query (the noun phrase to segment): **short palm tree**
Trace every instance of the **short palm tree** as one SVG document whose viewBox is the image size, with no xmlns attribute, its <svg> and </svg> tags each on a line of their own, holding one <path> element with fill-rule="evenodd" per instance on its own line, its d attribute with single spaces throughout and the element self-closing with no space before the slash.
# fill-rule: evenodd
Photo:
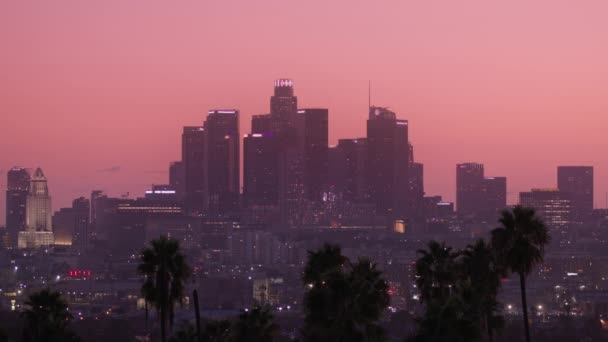
<svg viewBox="0 0 608 342">
<path fill-rule="evenodd" d="M 58 341 L 78 341 L 79 339 L 72 333 L 67 330 L 67 326 L 72 317 L 68 310 L 67 304 L 61 297 L 60 293 L 52 291 L 48 288 L 35 293 L 31 294 L 25 304 L 27 309 L 20 314 L 25 321 L 23 341 L 47 341 L 51 342 Z"/>
<path fill-rule="evenodd" d="M 543 221 L 536 214 L 534 209 L 520 206 L 516 206 L 511 210 L 504 210 L 499 221 L 502 226 L 492 231 L 492 246 L 496 250 L 499 263 L 508 271 L 519 274 L 525 335 L 526 341 L 529 342 L 530 338 L 526 292 L 526 277 L 536 265 L 540 264 L 543 260 L 545 247 L 550 241 L 548 230 Z"/>
<path fill-rule="evenodd" d="M 183 303 L 185 283 L 191 272 L 180 249 L 179 242 L 162 236 L 161 238 L 151 241 L 150 247 L 144 249 L 141 254 L 140 264 L 138 268 L 139 273 L 145 276 L 144 283 L 141 290 L 145 300 L 156 308 L 160 318 L 161 332 L 161 341 L 166 342 L 166 332 L 167 320 L 172 327 L 174 312 L 174 305 Z"/>
<path fill-rule="evenodd" d="M 423 302 L 435 301 L 445 302 L 458 278 L 457 265 L 455 261 L 458 253 L 452 251 L 452 248 L 436 241 L 430 241 L 427 246 L 427 250 L 418 250 L 417 252 L 420 256 L 417 260 L 415 266 L 415 279 L 416 285 L 420 292 L 420 300 Z"/>
<path fill-rule="evenodd" d="M 372 262 L 366 259 L 361 259 L 353 265 L 348 258 L 342 255 L 339 246 L 326 245 L 316 252 L 309 252 L 309 257 L 305 269 L 303 279 L 305 287 L 304 307 L 305 317 L 303 332 L 303 341 L 383 341 L 383 328 L 377 323 L 389 303 L 388 286 L 381 273 Z"/>
<path fill-rule="evenodd" d="M 269 307 L 265 306 L 263 307 L 256 307 L 250 311 L 242 313 L 234 323 L 231 329 L 231 337 L 230 341 L 237 342 L 245 342 L 249 341 L 256 342 L 273 342 L 278 334 L 278 326 L 274 323 L 274 319 Z"/>
</svg>

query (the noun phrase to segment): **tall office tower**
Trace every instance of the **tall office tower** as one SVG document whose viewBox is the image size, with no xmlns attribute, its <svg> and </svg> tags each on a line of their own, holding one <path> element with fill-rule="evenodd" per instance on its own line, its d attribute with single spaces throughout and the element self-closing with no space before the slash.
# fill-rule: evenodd
<svg viewBox="0 0 608 342">
<path fill-rule="evenodd" d="M 304 183 L 305 189 L 308 199 L 315 201 L 321 200 L 322 194 L 326 187 L 328 174 L 328 109 L 302 109 L 297 112 L 304 119 L 304 132 L 303 136 L 304 152 Z"/>
<path fill-rule="evenodd" d="M 89 199 L 82 197 L 75 199 L 72 203 L 72 207 L 68 208 L 62 208 L 54 214 L 52 219 L 55 245 L 71 245 L 83 248 L 87 248 L 89 241 L 89 217 L 90 203 Z"/>
<path fill-rule="evenodd" d="M 102 190 L 92 190 L 90 197 L 90 206 L 89 227 L 89 231 L 90 237 L 96 238 L 98 234 L 98 219 L 100 203 L 100 198 L 107 198 L 107 197 Z"/>
<path fill-rule="evenodd" d="M 205 173 L 206 148 L 205 144 L 206 134 L 204 127 L 194 127 L 188 126 L 183 128 L 182 141 L 182 160 L 184 164 L 185 180 L 185 205 L 187 213 L 196 216 L 201 215 L 205 212 L 206 206 L 206 177 Z"/>
<path fill-rule="evenodd" d="M 369 153 L 368 152 L 368 144 L 366 138 L 359 138 L 357 139 L 340 139 L 337 146 L 332 149 L 332 157 L 330 160 L 331 175 L 330 182 L 333 186 L 335 192 L 341 200 L 352 202 L 366 202 L 370 200 L 370 193 L 367 181 L 367 170 Z"/>
<path fill-rule="evenodd" d="M 293 85 L 293 81 L 288 79 L 280 79 L 275 81 L 274 86 L 274 94 L 271 98 L 270 102 L 271 116 L 277 117 L 282 126 L 286 125 L 294 127 L 295 125 L 294 121 L 297 109 L 297 98 L 294 94 Z"/>
<path fill-rule="evenodd" d="M 480 211 L 481 217 L 491 222 L 495 222 L 499 219 L 501 211 L 507 207 L 507 181 L 506 177 L 484 177 L 483 182 L 483 200 L 481 204 Z"/>
<path fill-rule="evenodd" d="M 550 229 L 562 235 L 567 233 L 569 225 L 571 221 L 572 213 L 572 208 L 571 195 L 563 192 L 557 189 L 533 189 L 529 192 L 520 192 L 520 204 L 524 206 L 534 208 Z"/>
<path fill-rule="evenodd" d="M 368 180 L 371 191 L 371 201 L 375 203 L 379 214 L 385 215 L 391 219 L 405 218 L 407 209 L 409 188 L 409 158 L 408 125 L 407 120 L 398 120 L 395 113 L 385 108 L 379 107 L 370 107 L 367 123 L 367 135 L 369 150 Z"/>
<path fill-rule="evenodd" d="M 475 163 L 464 163 L 456 165 L 456 183 L 457 191 L 456 196 L 457 210 L 460 215 L 467 216 L 475 215 L 479 211 L 480 207 L 483 203 L 484 168 L 483 164 Z"/>
<path fill-rule="evenodd" d="M 27 197 L 26 210 L 26 230 L 19 232 L 18 243 L 18 248 L 34 248 L 42 246 L 47 246 L 53 243 L 52 223 L 51 216 L 52 213 L 51 198 L 49 194 L 47 183 L 47 179 L 40 168 L 37 168 L 30 182 L 29 193 Z"/>
<path fill-rule="evenodd" d="M 206 136 L 206 156 L 205 167 L 207 202 L 209 213 L 214 216 L 223 216 L 230 213 L 234 213 L 239 208 L 240 178 L 239 114 L 238 110 L 210 110 L 204 125 Z"/>
<path fill-rule="evenodd" d="M 279 160 L 279 150 L 277 137 L 271 133 L 255 133 L 244 136 L 244 181 L 243 197 L 245 207 L 258 206 L 271 206 L 278 205 L 279 191 L 278 166 Z"/>
<path fill-rule="evenodd" d="M 177 198 L 181 200 L 184 198 L 186 189 L 185 184 L 185 169 L 183 161 L 175 161 L 170 164 L 169 171 L 169 184 L 172 189 L 175 190 Z"/>
<path fill-rule="evenodd" d="M 412 217 L 419 219 L 423 218 L 424 206 L 424 168 L 423 164 L 414 162 L 414 148 L 410 141 L 408 144 L 409 152 L 409 199 L 408 210 Z"/>
<path fill-rule="evenodd" d="M 479 219 L 493 222 L 497 220 L 499 214 L 506 206 L 507 181 L 505 177 L 484 177 L 484 165 L 479 163 L 463 163 L 456 166 L 457 189 L 457 210 L 458 214 L 464 216 L 475 217 Z"/>
<path fill-rule="evenodd" d="M 592 166 L 558 166 L 558 187 L 561 192 L 569 193 L 571 197 L 572 203 L 573 219 L 580 222 L 584 220 L 593 211 L 594 195 L 594 172 Z"/>
<path fill-rule="evenodd" d="M 6 227 L 8 235 L 8 245 L 14 248 L 18 246 L 17 245 L 19 231 L 24 230 L 26 226 L 26 211 L 27 197 L 29 192 L 30 180 L 29 172 L 25 168 L 19 167 L 13 167 L 7 174 L 6 208 Z"/>
<path fill-rule="evenodd" d="M 423 164 L 419 163 L 410 163 L 409 170 L 409 212 L 416 215 L 416 216 L 420 216 L 423 210 L 424 188 L 424 168 Z"/>
</svg>

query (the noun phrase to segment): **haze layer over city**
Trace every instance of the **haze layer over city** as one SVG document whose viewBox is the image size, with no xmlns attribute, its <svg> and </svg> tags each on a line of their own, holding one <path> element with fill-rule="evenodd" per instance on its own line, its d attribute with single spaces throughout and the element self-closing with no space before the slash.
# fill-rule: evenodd
<svg viewBox="0 0 608 342">
<path fill-rule="evenodd" d="M 379 2 L 315 1 L 296 3 L 273 1 L 204 2 L 13 2 L 0 4 L 0 74 L 0 281 L 0 323 L 0 341 L 72 340 L 179 341 L 273 341 L 330 341 L 341 340 L 418 341 L 601 340 L 608 337 L 608 172 L 606 128 L 608 124 L 608 3 L 598 1 L 511 1 L 507 3 L 383 1 Z M 64 325 L 40 319 L 44 301 L 56 301 Z M 116 323 L 125 329 L 106 329 Z"/>
</svg>

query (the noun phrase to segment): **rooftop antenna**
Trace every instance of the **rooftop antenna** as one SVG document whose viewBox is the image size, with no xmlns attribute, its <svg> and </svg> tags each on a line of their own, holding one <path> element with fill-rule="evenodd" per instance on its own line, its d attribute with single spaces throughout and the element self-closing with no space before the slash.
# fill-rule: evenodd
<svg viewBox="0 0 608 342">
<path fill-rule="evenodd" d="M 370 107 L 371 109 L 371 80 L 369 80 L 368 83 L 368 111 Z"/>
</svg>

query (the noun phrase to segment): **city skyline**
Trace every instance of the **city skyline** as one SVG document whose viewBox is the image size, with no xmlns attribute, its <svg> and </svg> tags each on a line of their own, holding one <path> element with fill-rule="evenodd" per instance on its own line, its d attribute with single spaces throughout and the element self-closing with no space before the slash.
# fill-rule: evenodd
<svg viewBox="0 0 608 342">
<path fill-rule="evenodd" d="M 82 193 L 78 193 L 58 192 L 59 203 L 58 208 L 69 207 L 69 205 L 74 199 L 82 196 L 86 196 L 92 191 L 96 189 L 103 189 L 107 194 L 115 196 L 125 196 L 134 198 L 143 195 L 145 191 L 155 184 L 166 184 L 170 183 L 170 168 L 172 163 L 180 159 L 178 155 L 173 161 L 167 161 L 165 170 L 147 170 L 143 171 L 136 186 L 128 184 L 121 189 L 115 184 L 108 187 L 100 187 L 93 184 L 89 185 L 89 190 Z M 541 184 L 531 184 L 530 186 L 516 189 L 508 181 L 507 192 L 507 203 L 511 205 L 519 203 L 519 194 L 533 189 L 542 188 L 558 188 L 558 182 L 557 169 L 565 167 L 584 167 L 589 166 L 595 169 L 596 165 L 567 165 L 558 163 L 553 169 L 555 182 L 551 183 L 548 180 Z M 457 187 L 455 174 L 452 175 L 453 181 L 453 189 L 438 193 L 432 192 L 425 189 L 433 189 L 433 179 L 430 179 L 425 169 L 424 186 L 426 196 L 442 196 L 445 201 L 457 203 L 456 189 Z M 595 185 L 594 207 L 599 208 L 608 207 L 608 203 L 601 201 L 606 201 L 608 193 L 598 189 L 598 184 L 602 183 L 602 176 L 595 178 L 594 187 Z M 201 116 L 202 118 L 197 126 L 187 125 L 182 129 L 203 127 L 209 116 L 221 110 L 213 109 L 207 109 Z M 112 175 L 120 173 L 124 171 L 122 166 L 115 166 L 102 169 L 98 169 L 94 171 L 95 173 Z M 37 167 L 14 165 L 1 170 L 3 174 L 14 167 L 26 167 L 32 173 Z M 241 193 L 243 193 L 243 155 L 241 154 L 240 176 L 241 180 L 240 185 Z M 291 82 L 290 85 L 297 89 L 297 81 L 286 79 L 274 80 L 276 87 L 276 82 L 285 81 Z M 337 142 L 342 139 L 357 139 L 353 136 L 348 137 L 339 137 L 334 145 L 330 142 L 329 147 L 338 146 Z M 239 149 L 243 150 L 244 138 L 243 134 L 239 134 Z M 242 133 L 244 125 L 243 119 L 237 120 L 238 128 Z M 251 118 L 259 114 L 249 115 L 249 126 L 245 124 L 246 129 L 251 130 Z M 329 126 L 332 127 L 332 120 L 331 109 L 329 109 Z M 144 179 L 153 179 L 157 181 L 144 184 Z M 397 111 L 397 115 L 407 122 L 409 120 Z M 0 213 L 3 213 L 5 205 L 0 199 L 1 208 Z M 482 164 L 486 169 L 488 164 L 483 161 L 474 161 Z M 455 166 L 472 162 L 473 161 L 465 161 L 459 162 Z M 415 129 L 410 129 L 410 135 L 416 136 Z M 239 113 L 240 109 L 231 109 L 227 111 Z M 417 151 L 417 162 L 421 161 L 420 155 Z M 272 108 L 267 108 L 266 111 L 262 110 L 258 112 L 263 114 Z M 368 111 L 370 111 L 374 108 L 382 108 L 371 106 Z M 415 126 L 415 123 L 410 123 L 409 126 Z M 433 164 L 432 160 L 425 163 Z M 5 176 L 1 183 L 6 181 Z M 412 143 L 418 147 L 417 142 Z M 307 107 L 305 102 L 302 107 Z M 511 181 L 509 176 L 505 177 Z M 248 118 L 245 114 L 243 118 Z M 489 169 L 496 170 L 494 167 Z M 61 184 L 58 188 L 62 189 Z M 392 108 L 388 106 L 385 108 Z"/>
<path fill-rule="evenodd" d="M 601 1 L 573 7 L 565 2 L 541 1 L 531 4 L 522 1 L 499 5 L 474 2 L 466 5 L 390 3 L 380 9 L 370 4 L 357 4 L 345 15 L 338 1 L 323 7 L 312 1 L 294 12 L 273 2 L 242 4 L 232 11 L 229 4 L 185 4 L 167 9 L 152 2 L 145 8 L 120 2 L 108 2 L 106 12 L 82 5 L 66 7 L 48 5 L 2 4 L 2 37 L 8 47 L 2 67 L 7 81 L 0 86 L 1 118 L 0 155 L 5 156 L 0 162 L 0 188 L 6 188 L 5 174 L 12 166 L 43 167 L 51 182 L 57 207 L 68 207 L 73 199 L 100 188 L 111 194 L 140 194 L 153 183 L 167 183 L 167 162 L 179 159 L 181 127 L 202 125 L 206 111 L 215 108 L 235 108 L 241 111 L 240 132 L 249 132 L 250 116 L 267 112 L 272 81 L 283 76 L 294 79 L 301 107 L 329 108 L 329 140 L 332 145 L 339 139 L 364 136 L 368 99 L 368 80 L 372 82 L 372 104 L 387 106 L 409 121 L 417 159 L 425 165 L 425 188 L 428 195 L 443 195 L 446 200 L 455 201 L 454 164 L 466 162 L 483 162 L 488 173 L 504 175 L 509 179 L 509 203 L 516 202 L 518 193 L 536 187 L 555 187 L 557 165 L 594 165 L 596 174 L 595 207 L 605 207 L 608 161 L 598 152 L 608 146 L 604 133 L 608 103 L 606 82 L 608 51 L 602 47 L 607 27 L 601 15 L 607 5 Z M 298 15 L 318 18 L 315 26 L 306 25 Z M 263 18 L 280 17 L 279 24 Z M 0 199 L 0 218 L 6 204 Z M 334 25 L 335 18 L 343 18 L 340 25 Z M 239 25 L 225 25 L 226 19 Z"/>
</svg>

